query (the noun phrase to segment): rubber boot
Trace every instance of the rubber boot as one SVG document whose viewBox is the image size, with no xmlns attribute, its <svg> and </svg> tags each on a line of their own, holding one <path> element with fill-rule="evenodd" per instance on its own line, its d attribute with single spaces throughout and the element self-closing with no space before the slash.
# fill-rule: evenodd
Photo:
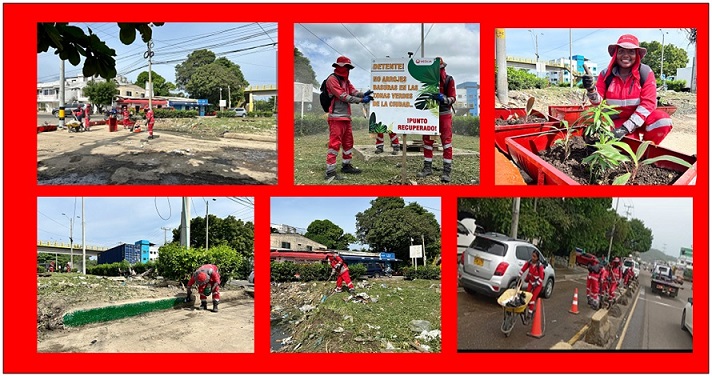
<svg viewBox="0 0 712 376">
<path fill-rule="evenodd" d="M 393 149 L 391 153 L 393 155 L 397 155 L 398 153 L 401 149 L 400 150 L 400 145 L 393 145 L 392 148 Z"/>
<path fill-rule="evenodd" d="M 205 310 L 209 309 L 207 307 L 207 300 L 201 300 L 200 310 L 201 309 Z"/>
<path fill-rule="evenodd" d="M 218 313 L 218 309 L 219 301 L 217 301 L 213 300 L 213 307 L 212 312 Z"/>
<path fill-rule="evenodd" d="M 452 170 L 452 163 L 443 162 L 443 169 L 441 177 L 441 182 L 446 182 L 450 183 L 451 179 L 450 175 Z"/>
<path fill-rule="evenodd" d="M 416 175 L 419 177 L 424 177 L 432 175 L 432 161 L 424 161 L 423 169 Z"/>
<path fill-rule="evenodd" d="M 361 172 L 361 170 L 359 168 L 355 167 L 350 163 L 342 163 L 341 173 L 356 174 L 360 174 Z"/>
<path fill-rule="evenodd" d="M 384 150 L 383 145 L 377 145 L 376 147 L 375 154 L 380 154 L 384 152 Z"/>
<path fill-rule="evenodd" d="M 332 178 L 335 180 L 343 180 L 343 177 L 337 174 L 336 170 L 334 169 L 332 170 L 327 170 L 325 176 L 325 180 L 328 180 Z"/>
</svg>

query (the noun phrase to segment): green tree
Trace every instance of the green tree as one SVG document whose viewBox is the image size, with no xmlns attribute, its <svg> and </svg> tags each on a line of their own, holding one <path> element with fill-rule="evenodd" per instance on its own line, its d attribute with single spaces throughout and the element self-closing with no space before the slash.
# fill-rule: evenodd
<svg viewBox="0 0 712 376">
<path fill-rule="evenodd" d="M 175 90 L 176 86 L 172 83 L 166 81 L 166 79 L 156 72 L 151 72 L 151 79 L 153 83 L 154 91 L 154 95 L 161 96 L 169 96 L 171 90 Z M 142 71 L 137 77 L 135 83 L 138 86 L 142 87 L 146 87 L 149 77 L 147 71 Z"/>
<path fill-rule="evenodd" d="M 642 221 L 636 218 L 632 218 L 629 223 L 630 229 L 624 242 L 624 249 L 626 252 L 624 255 L 635 252 L 642 253 L 649 251 L 651 249 L 653 238 L 652 230 L 646 227 Z"/>
<path fill-rule="evenodd" d="M 68 61 L 75 66 L 79 65 L 83 55 L 84 61 L 82 72 L 85 77 L 98 76 L 108 80 L 116 77 L 116 72 L 115 50 L 110 48 L 88 27 L 88 35 L 80 27 L 72 26 L 67 23 L 37 23 L 37 53 L 47 52 L 50 48 L 55 50 L 55 54 L 63 60 Z M 135 42 L 137 30 L 139 32 L 144 43 L 148 43 L 152 37 L 152 26 L 161 26 L 165 23 L 117 23 L 120 29 L 119 38 L 123 44 L 129 45 Z"/>
<path fill-rule="evenodd" d="M 371 250 L 394 252 L 397 258 L 405 260 L 409 259 L 409 248 L 412 240 L 413 244 L 421 244 L 424 236 L 425 241 L 426 255 L 433 258 L 441 253 L 440 244 L 440 227 L 434 215 L 415 202 L 406 206 L 404 200 L 399 197 L 381 197 L 371 201 L 371 207 L 363 212 L 357 213 L 356 217 L 357 241 L 369 244 Z"/>
<path fill-rule="evenodd" d="M 176 86 L 180 89 L 185 89 L 192 76 L 198 68 L 212 63 L 215 61 L 216 57 L 213 52 L 206 49 L 197 50 L 188 55 L 187 60 L 180 64 L 176 65 L 175 69 L 176 73 Z"/>
<path fill-rule="evenodd" d="M 508 90 L 518 90 L 536 88 L 540 89 L 545 88 L 550 84 L 546 78 L 539 78 L 534 74 L 521 69 L 511 67 L 507 67 L 507 74 Z"/>
<path fill-rule="evenodd" d="M 265 112 L 274 111 L 276 110 L 276 98 L 277 97 L 273 96 L 266 100 L 257 100 L 254 102 L 255 106 L 255 111 L 261 111 Z"/>
<path fill-rule="evenodd" d="M 254 226 L 252 222 L 245 222 L 232 216 L 229 216 L 223 219 L 209 214 L 208 230 L 209 248 L 221 246 L 226 246 L 232 248 L 240 255 L 249 257 L 253 254 L 254 246 Z M 191 219 L 190 244 L 192 248 L 205 248 L 205 243 L 206 225 L 204 217 L 196 217 Z M 172 230 L 174 243 L 180 243 L 180 227 Z"/>
<path fill-rule="evenodd" d="M 84 96 L 88 97 L 91 103 L 101 106 L 111 105 L 115 96 L 117 95 L 117 85 L 112 79 L 102 82 L 89 81 L 82 91 Z"/>
<path fill-rule="evenodd" d="M 185 85 L 185 89 L 193 98 L 207 98 L 210 103 L 218 104 L 220 98 L 228 100 L 228 87 L 229 85 L 233 104 L 243 104 L 244 90 L 249 84 L 245 79 L 241 71 L 239 66 L 224 58 L 220 58 L 211 63 L 207 64 L 201 65 L 193 69 L 190 77 Z M 199 55 L 206 58 L 201 62 L 207 61 L 209 56 L 203 53 Z M 213 52 L 208 51 L 210 55 Z M 178 66 L 176 70 L 178 73 Z"/>
<path fill-rule="evenodd" d="M 329 249 L 340 250 L 349 250 L 348 245 L 357 241 L 353 234 L 345 233 L 339 226 L 328 220 L 315 220 L 307 226 L 307 231 L 304 236 L 308 238 L 324 245 Z"/>
<path fill-rule="evenodd" d="M 294 78 L 295 82 L 305 83 L 309 83 L 317 87 L 320 85 L 316 79 L 316 74 L 312 68 L 310 60 L 305 56 L 296 48 L 294 48 Z"/>
<path fill-rule="evenodd" d="M 677 68 L 682 68 L 686 66 L 689 60 L 685 49 L 677 47 L 671 44 L 665 44 L 663 53 L 664 57 L 663 68 L 663 72 L 666 77 L 677 75 Z M 661 53 L 662 44 L 656 40 L 652 42 L 641 42 L 640 45 L 648 50 L 641 63 L 649 65 L 657 77 L 660 73 Z"/>
</svg>

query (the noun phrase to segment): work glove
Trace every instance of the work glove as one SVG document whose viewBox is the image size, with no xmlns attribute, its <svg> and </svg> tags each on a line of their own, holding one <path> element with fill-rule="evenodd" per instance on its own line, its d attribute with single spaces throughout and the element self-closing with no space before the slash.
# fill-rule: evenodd
<svg viewBox="0 0 712 376">
<path fill-rule="evenodd" d="M 616 128 L 613 131 L 613 136 L 614 136 L 616 140 L 620 140 L 630 132 L 623 126 Z"/>
<path fill-rule="evenodd" d="M 371 96 L 373 94 L 373 90 L 369 90 L 365 92 L 364 95 L 365 96 Z"/>
<path fill-rule="evenodd" d="M 442 93 L 438 93 L 438 94 L 434 96 L 434 99 L 440 103 L 444 103 L 446 98 L 445 97 Z"/>
<path fill-rule="evenodd" d="M 370 102 L 373 98 L 370 96 L 367 95 L 362 98 L 362 103 L 364 103 L 365 104 Z"/>
<path fill-rule="evenodd" d="M 588 91 L 593 91 L 594 89 L 594 83 L 593 76 L 589 75 L 586 75 L 582 76 L 582 83 L 584 88 Z"/>
</svg>

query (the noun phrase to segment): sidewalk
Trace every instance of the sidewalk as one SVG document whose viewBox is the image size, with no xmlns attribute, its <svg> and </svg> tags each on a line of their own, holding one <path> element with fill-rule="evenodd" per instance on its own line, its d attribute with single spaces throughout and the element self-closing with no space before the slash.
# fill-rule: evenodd
<svg viewBox="0 0 712 376">
<path fill-rule="evenodd" d="M 573 268 L 562 267 L 557 265 L 554 269 L 556 274 L 556 278 L 562 280 L 570 280 L 587 279 L 588 272 L 585 268 L 577 266 Z"/>
</svg>

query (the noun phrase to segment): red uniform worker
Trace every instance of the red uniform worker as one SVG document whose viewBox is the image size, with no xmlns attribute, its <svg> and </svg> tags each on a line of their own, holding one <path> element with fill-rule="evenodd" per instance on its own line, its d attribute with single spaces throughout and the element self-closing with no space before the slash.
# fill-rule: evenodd
<svg viewBox="0 0 712 376">
<path fill-rule="evenodd" d="M 526 271 L 527 275 L 525 281 L 528 284 L 527 291 L 532 293 L 532 298 L 529 303 L 527 313 L 528 317 L 532 317 L 536 301 L 542 289 L 542 285 L 544 278 L 544 266 L 540 261 L 538 252 L 532 252 L 531 259 L 525 263 L 519 273 L 520 278 Z"/>
<path fill-rule="evenodd" d="M 212 312 L 218 312 L 218 308 L 220 297 L 220 274 L 216 265 L 206 264 L 197 269 L 192 275 L 187 285 L 188 293 L 187 292 L 186 303 L 192 299 L 192 286 L 196 283 L 201 303 L 200 308 L 207 310 L 207 296 L 212 294 L 213 308 Z"/>
<path fill-rule="evenodd" d="M 351 280 L 348 267 L 341 257 L 337 255 L 333 254 L 327 254 L 327 260 L 332 268 L 332 277 L 335 273 L 337 276 L 336 287 L 335 291 L 339 292 L 343 291 L 342 284 L 345 283 L 350 293 L 354 291 L 354 286 Z"/>
</svg>

